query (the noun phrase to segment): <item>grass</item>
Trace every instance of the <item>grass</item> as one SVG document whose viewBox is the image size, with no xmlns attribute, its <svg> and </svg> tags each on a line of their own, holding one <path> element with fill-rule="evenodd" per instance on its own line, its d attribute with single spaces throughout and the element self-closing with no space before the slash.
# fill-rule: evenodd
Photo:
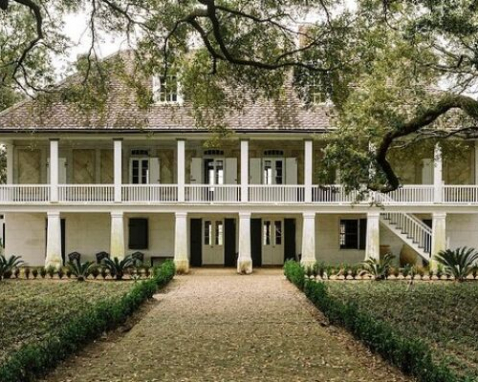
<svg viewBox="0 0 478 382">
<path fill-rule="evenodd" d="M 0 283 L 0 365 L 13 352 L 26 344 L 38 343 L 45 339 L 48 335 L 53 334 L 67 321 L 98 302 L 107 299 L 118 299 L 131 290 L 134 284 L 133 282 L 91 282 L 36 280 L 5 280 Z"/>
<path fill-rule="evenodd" d="M 478 283 L 416 283 L 413 288 L 409 290 L 406 282 L 355 282 L 347 283 L 327 282 L 330 296 L 342 301 L 357 304 L 360 311 L 365 311 L 377 319 L 387 322 L 397 331 L 406 338 L 414 339 L 419 338 L 429 345 L 435 360 L 446 365 L 462 377 L 478 381 Z"/>
</svg>

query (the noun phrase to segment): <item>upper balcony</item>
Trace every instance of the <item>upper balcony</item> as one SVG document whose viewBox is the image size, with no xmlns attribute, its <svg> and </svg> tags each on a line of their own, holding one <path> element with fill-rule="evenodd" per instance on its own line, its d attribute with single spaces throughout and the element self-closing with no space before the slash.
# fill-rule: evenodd
<svg viewBox="0 0 478 382">
<path fill-rule="evenodd" d="M 260 139 L 232 140 L 225 145 L 225 149 L 204 149 L 204 142 L 182 139 L 178 140 L 162 141 L 160 148 L 150 142 L 131 142 L 118 139 L 92 143 L 81 142 L 65 143 L 54 139 L 35 144 L 40 148 L 32 149 L 21 143 L 9 145 L 7 153 L 8 184 L 0 186 L 0 205 L 38 205 L 179 204 L 251 204 L 282 205 L 302 203 L 329 206 L 376 203 L 387 206 L 425 205 L 478 205 L 478 184 L 450 185 L 443 182 L 443 164 L 440 160 L 430 164 L 430 160 L 424 160 L 419 179 L 430 184 L 408 184 L 388 194 L 375 193 L 362 200 L 357 192 L 346 193 L 340 184 L 318 185 L 314 170 L 321 158 L 320 143 L 315 143 L 311 140 L 279 141 Z M 474 158 L 464 171 L 473 182 L 476 167 Z M 23 184 L 34 179 L 44 180 L 46 184 Z"/>
</svg>

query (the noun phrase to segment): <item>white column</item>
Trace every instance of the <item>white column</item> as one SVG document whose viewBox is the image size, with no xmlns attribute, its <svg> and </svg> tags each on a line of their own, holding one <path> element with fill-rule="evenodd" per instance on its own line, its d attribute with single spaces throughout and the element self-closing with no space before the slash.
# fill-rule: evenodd
<svg viewBox="0 0 478 382">
<path fill-rule="evenodd" d="M 56 269 L 60 269 L 62 265 L 61 246 L 61 224 L 60 213 L 56 211 L 54 212 L 48 212 L 47 215 L 48 224 L 47 229 L 47 239 L 46 252 L 45 267 L 52 267 Z"/>
<path fill-rule="evenodd" d="M 178 202 L 185 202 L 185 140 L 177 140 L 177 173 L 178 195 Z"/>
<path fill-rule="evenodd" d="M 252 263 L 251 246 L 251 212 L 240 212 L 239 215 L 239 254 L 237 264 L 237 272 L 240 273 L 251 274 L 253 265 Z"/>
<path fill-rule="evenodd" d="M 13 152 L 14 148 L 13 144 L 9 143 L 5 143 L 6 157 L 6 165 L 7 169 L 6 178 L 6 184 L 10 185 L 13 184 Z"/>
<path fill-rule="evenodd" d="M 305 197 L 305 202 L 308 203 L 312 202 L 312 189 L 313 167 L 313 140 L 306 140 L 304 147 L 304 175 Z"/>
<path fill-rule="evenodd" d="M 248 196 L 249 174 L 249 140 L 241 140 L 240 145 L 241 143 L 241 202 L 248 202 Z"/>
<path fill-rule="evenodd" d="M 122 186 L 122 139 L 115 139 L 114 142 L 114 200 L 116 203 L 120 203 L 122 199 L 122 194 L 121 190 Z"/>
<path fill-rule="evenodd" d="M 432 269 L 436 270 L 437 264 L 434 258 L 439 252 L 446 249 L 446 213 L 433 213 L 432 226 L 432 239 L 431 256 L 431 260 L 430 265 Z"/>
<path fill-rule="evenodd" d="M 50 158 L 49 162 L 50 172 L 50 202 L 58 202 L 58 188 L 59 166 L 58 162 L 59 146 L 59 139 L 50 139 Z"/>
<path fill-rule="evenodd" d="M 189 273 L 188 241 L 187 212 L 176 212 L 175 217 L 175 231 L 174 254 L 174 261 L 176 268 L 176 273 Z"/>
<path fill-rule="evenodd" d="M 442 153 L 441 146 L 437 143 L 434 149 L 434 203 L 441 203 L 443 198 L 443 172 Z"/>
<path fill-rule="evenodd" d="M 116 212 L 111 212 L 111 226 L 110 249 L 110 256 L 112 259 L 117 258 L 121 260 L 125 257 L 125 248 L 124 225 L 124 213 L 115 211 Z"/>
<path fill-rule="evenodd" d="M 302 237 L 302 251 L 301 264 L 305 267 L 309 267 L 313 266 L 316 262 L 315 247 L 315 234 L 316 236 L 315 227 L 315 213 L 311 212 L 303 212 Z"/>
<path fill-rule="evenodd" d="M 379 226 L 380 212 L 374 212 L 367 212 L 366 245 L 365 259 L 373 259 L 380 260 L 380 233 Z"/>
</svg>

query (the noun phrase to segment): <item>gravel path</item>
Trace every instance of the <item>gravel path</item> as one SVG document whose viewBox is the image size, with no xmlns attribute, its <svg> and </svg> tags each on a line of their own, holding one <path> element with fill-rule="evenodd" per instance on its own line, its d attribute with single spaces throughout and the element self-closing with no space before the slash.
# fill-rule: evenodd
<svg viewBox="0 0 478 382">
<path fill-rule="evenodd" d="M 341 329 L 326 325 L 323 318 L 292 285 L 285 280 L 280 270 L 261 270 L 250 276 L 235 275 L 233 270 L 213 269 L 195 270 L 191 275 L 177 277 L 165 292 L 155 297 L 160 301 L 127 333 L 89 346 L 77 356 L 60 365 L 46 381 L 259 381 L 410 381 L 402 374 L 371 354 Z"/>
</svg>

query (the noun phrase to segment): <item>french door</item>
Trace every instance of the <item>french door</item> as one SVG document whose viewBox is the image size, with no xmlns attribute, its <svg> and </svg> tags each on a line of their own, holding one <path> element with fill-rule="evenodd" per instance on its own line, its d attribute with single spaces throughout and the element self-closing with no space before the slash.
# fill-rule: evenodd
<svg viewBox="0 0 478 382">
<path fill-rule="evenodd" d="M 263 161 L 263 180 L 265 185 L 280 185 L 284 184 L 284 158 L 265 158 Z"/>
<path fill-rule="evenodd" d="M 131 158 L 130 168 L 131 168 L 130 178 L 131 184 L 149 184 L 149 158 Z"/>
<path fill-rule="evenodd" d="M 211 185 L 224 185 L 224 159 L 216 158 L 207 158 L 204 160 L 205 166 L 205 180 L 206 184 Z"/>
<path fill-rule="evenodd" d="M 268 218 L 262 220 L 263 237 L 262 248 L 262 263 L 265 265 L 274 265 L 283 264 L 284 256 L 284 244 L 283 221 L 282 219 L 266 219 Z"/>
<path fill-rule="evenodd" d="M 204 219 L 203 222 L 203 235 L 202 256 L 203 264 L 208 265 L 224 265 L 224 220 L 214 220 Z"/>
</svg>

